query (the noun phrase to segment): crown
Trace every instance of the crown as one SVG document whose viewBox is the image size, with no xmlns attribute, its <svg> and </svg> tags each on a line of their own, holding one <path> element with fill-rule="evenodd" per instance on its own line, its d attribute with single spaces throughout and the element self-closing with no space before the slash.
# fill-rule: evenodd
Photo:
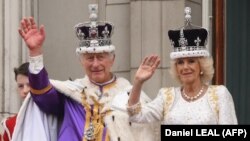
<svg viewBox="0 0 250 141">
<path fill-rule="evenodd" d="M 208 34 L 207 30 L 204 28 L 199 27 L 191 25 L 190 20 L 191 22 L 191 10 L 189 7 L 185 9 L 185 11 L 186 25 L 180 29 L 178 30 L 169 30 L 168 33 L 169 38 L 173 49 L 171 53 L 170 54 L 170 58 L 172 59 L 190 57 L 194 57 L 209 56 L 209 52 L 207 50 L 206 46 L 207 42 L 207 38 Z"/>
<path fill-rule="evenodd" d="M 113 33 L 114 28 L 113 24 L 109 22 L 97 21 L 98 17 L 97 15 L 98 9 L 98 5 L 96 4 L 91 4 L 90 3 L 89 8 L 90 17 L 89 15 L 90 22 L 80 23 L 75 26 L 75 29 L 76 35 L 79 40 L 79 46 L 76 50 L 76 51 L 78 54 L 83 53 L 95 53 L 112 52 L 115 50 L 115 46 L 113 46 L 111 41 L 111 37 Z"/>
</svg>

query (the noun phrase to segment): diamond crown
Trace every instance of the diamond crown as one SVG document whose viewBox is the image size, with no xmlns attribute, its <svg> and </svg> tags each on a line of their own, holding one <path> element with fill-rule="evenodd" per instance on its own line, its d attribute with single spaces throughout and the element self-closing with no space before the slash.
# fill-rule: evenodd
<svg viewBox="0 0 250 141">
<path fill-rule="evenodd" d="M 179 58 L 190 57 L 209 56 L 209 53 L 206 47 L 207 42 L 208 32 L 206 29 L 192 24 L 191 21 L 191 9 L 190 7 L 186 7 L 185 10 L 185 25 L 179 29 L 174 30 L 170 30 L 169 29 L 168 34 L 173 51 L 170 53 L 170 58 L 173 59 Z"/>
<path fill-rule="evenodd" d="M 98 5 L 96 4 L 90 4 L 89 7 L 89 11 L 90 15 L 89 17 L 90 21 L 88 22 L 80 23 L 75 26 L 75 30 L 77 38 L 80 40 L 79 45 L 81 47 L 86 47 L 107 46 L 112 44 L 111 39 L 114 27 L 112 23 L 107 22 L 97 21 L 98 19 L 97 12 L 98 14 Z"/>
</svg>

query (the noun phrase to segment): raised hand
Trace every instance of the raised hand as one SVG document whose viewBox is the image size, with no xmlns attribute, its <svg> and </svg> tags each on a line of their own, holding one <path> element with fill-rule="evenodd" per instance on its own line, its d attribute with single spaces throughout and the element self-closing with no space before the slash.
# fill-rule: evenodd
<svg viewBox="0 0 250 141">
<path fill-rule="evenodd" d="M 160 60 L 159 56 L 155 55 L 152 55 L 145 57 L 143 61 L 139 67 L 135 75 L 135 80 L 140 82 L 141 83 L 142 83 L 150 78 L 151 78 L 159 64 L 160 64 Z"/>
<path fill-rule="evenodd" d="M 135 77 L 132 89 L 130 95 L 129 94 L 128 106 L 134 105 L 134 104 L 138 103 L 140 97 L 141 91 L 142 86 L 144 81 L 149 80 L 147 79 L 151 78 L 159 64 L 160 64 L 160 60 L 159 56 L 155 55 L 150 55 L 145 58 L 139 67 L 135 75 Z"/>
<path fill-rule="evenodd" d="M 42 54 L 42 46 L 45 39 L 45 33 L 44 26 L 42 25 L 38 28 L 35 22 L 33 17 L 29 17 L 31 18 L 24 18 L 21 20 L 19 30 L 18 28 L 19 33 L 25 42 L 28 47 L 30 52 L 30 56 L 36 56 Z"/>
</svg>

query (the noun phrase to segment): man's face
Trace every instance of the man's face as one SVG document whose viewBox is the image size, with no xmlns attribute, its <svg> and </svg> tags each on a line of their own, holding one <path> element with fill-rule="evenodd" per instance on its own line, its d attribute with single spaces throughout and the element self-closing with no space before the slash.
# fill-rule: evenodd
<svg viewBox="0 0 250 141">
<path fill-rule="evenodd" d="M 80 59 L 85 71 L 85 72 L 89 78 L 91 80 L 98 83 L 103 83 L 108 81 L 112 78 L 111 69 L 112 66 L 114 62 L 114 58 L 115 58 L 114 54 L 108 53 L 84 53 L 86 54 L 81 54 Z"/>
<path fill-rule="evenodd" d="M 25 98 L 30 91 L 30 89 L 29 80 L 27 76 L 20 74 L 18 74 L 16 79 L 17 85 L 17 89 L 18 93 L 22 99 L 26 99 Z"/>
</svg>

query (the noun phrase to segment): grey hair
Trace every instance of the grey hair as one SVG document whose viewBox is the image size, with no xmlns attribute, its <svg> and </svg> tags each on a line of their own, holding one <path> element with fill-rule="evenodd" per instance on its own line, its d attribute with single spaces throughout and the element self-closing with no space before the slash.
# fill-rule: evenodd
<svg viewBox="0 0 250 141">
<path fill-rule="evenodd" d="M 110 59 L 114 59 L 115 57 L 115 52 L 113 51 L 111 52 L 104 52 L 102 53 L 107 53 L 110 58 Z M 80 53 L 82 54 L 78 54 L 78 58 L 81 60 L 82 59 L 81 56 L 85 54 L 90 54 L 88 53 Z M 91 53 L 94 54 L 96 53 Z"/>
</svg>

